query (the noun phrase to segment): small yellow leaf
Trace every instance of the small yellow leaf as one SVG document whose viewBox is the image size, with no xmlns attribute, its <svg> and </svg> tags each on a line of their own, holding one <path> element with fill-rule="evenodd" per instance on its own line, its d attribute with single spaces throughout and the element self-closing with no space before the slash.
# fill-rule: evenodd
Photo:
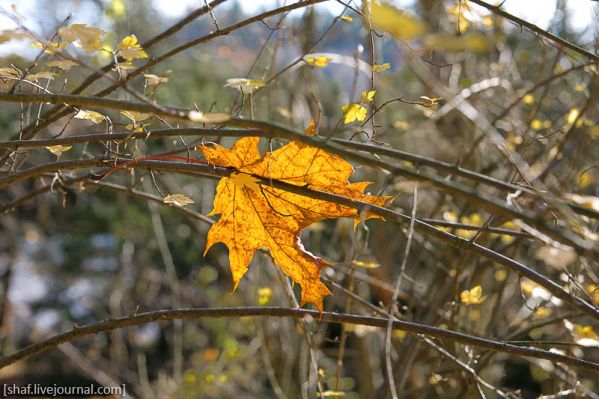
<svg viewBox="0 0 599 399">
<path fill-rule="evenodd" d="M 437 105 L 440 100 L 442 100 L 442 98 L 437 98 L 435 97 L 431 98 L 427 96 L 420 96 L 420 100 L 421 99 L 425 101 L 425 106 L 430 106 Z"/>
<path fill-rule="evenodd" d="M 409 41 L 420 37 L 425 33 L 427 29 L 424 23 L 415 16 L 409 13 L 396 8 L 390 4 L 373 1 L 371 5 L 371 18 L 374 25 L 386 31 L 399 40 Z"/>
<path fill-rule="evenodd" d="M 491 43 L 485 34 L 473 32 L 457 37 L 445 34 L 429 34 L 425 36 L 424 43 L 426 46 L 436 50 L 452 52 L 457 52 L 466 51 L 480 53 L 488 51 L 491 47 Z"/>
<path fill-rule="evenodd" d="M 447 11 L 453 18 L 456 24 L 456 27 L 459 33 L 463 33 L 467 31 L 470 24 L 471 20 L 466 14 L 469 13 L 470 9 L 467 2 L 463 2 L 460 0 L 455 4 L 449 7 Z"/>
<path fill-rule="evenodd" d="M 272 291 L 269 287 L 265 287 L 257 290 L 258 300 L 258 304 L 263 306 L 268 304 L 271 300 L 272 296 Z"/>
<path fill-rule="evenodd" d="M 567 123 L 570 125 L 574 124 L 578 118 L 580 114 L 580 111 L 576 108 L 572 108 L 566 117 Z"/>
<path fill-rule="evenodd" d="M 563 196 L 564 198 L 573 202 L 579 205 L 599 212 L 599 197 L 574 194 L 564 194 Z"/>
<path fill-rule="evenodd" d="M 342 391 L 327 390 L 327 391 L 322 392 L 320 395 L 321 398 L 342 398 L 346 397 L 346 392 Z"/>
<path fill-rule="evenodd" d="M 145 77 L 148 85 L 151 86 L 157 86 L 163 83 L 167 83 L 170 79 L 168 77 L 164 77 L 153 74 L 144 74 L 143 76 Z"/>
<path fill-rule="evenodd" d="M 591 297 L 594 304 L 599 304 L 599 286 L 595 284 L 587 284 L 585 288 Z"/>
<path fill-rule="evenodd" d="M 0 78 L 7 79 L 18 79 L 22 76 L 22 72 L 18 69 L 14 67 L 10 66 L 12 67 L 4 67 L 0 68 Z"/>
<path fill-rule="evenodd" d="M 575 180 L 578 186 L 583 189 L 589 187 L 593 182 L 593 174 L 591 169 L 587 169 L 582 171 L 578 173 Z"/>
<path fill-rule="evenodd" d="M 596 333 L 591 325 L 581 325 L 573 323 L 568 320 L 564 320 L 564 325 L 570 332 L 573 338 L 574 342 L 581 346 L 592 347 L 599 347 L 599 337 Z"/>
<path fill-rule="evenodd" d="M 400 342 L 404 340 L 407 335 L 407 333 L 406 331 L 398 330 L 393 330 L 392 337 L 395 339 L 399 340 Z"/>
<path fill-rule="evenodd" d="M 470 309 L 467 314 L 468 319 L 472 322 L 476 322 L 480 320 L 481 316 L 481 314 L 480 310 L 476 309 Z"/>
<path fill-rule="evenodd" d="M 205 362 L 210 363 L 217 361 L 221 353 L 219 349 L 210 347 L 203 352 L 203 356 L 202 357 Z"/>
<path fill-rule="evenodd" d="M 7 41 L 24 39 L 30 37 L 30 35 L 26 33 L 20 32 L 16 30 L 3 30 L 1 31 L 0 32 L 0 43 L 9 42 Z"/>
<path fill-rule="evenodd" d="M 150 113 L 145 113 L 130 111 L 121 111 L 121 114 L 128 118 L 133 122 L 135 123 L 140 122 L 146 120 L 152 116 L 152 114 Z"/>
<path fill-rule="evenodd" d="M 410 122 L 402 120 L 395 120 L 397 121 L 393 122 L 393 127 L 398 128 L 396 129 L 406 130 L 410 129 L 412 126 Z"/>
<path fill-rule="evenodd" d="M 482 23 L 484 27 L 488 28 L 492 28 L 494 25 L 494 21 L 492 16 L 490 15 L 486 15 L 482 17 Z"/>
<path fill-rule="evenodd" d="M 508 274 L 505 270 L 501 269 L 499 270 L 498 270 L 494 273 L 494 277 L 497 282 L 501 282 L 505 281 L 508 275 Z"/>
<path fill-rule="evenodd" d="M 310 56 L 305 58 L 306 62 L 310 65 L 321 68 L 325 67 L 329 64 L 328 63 L 332 61 L 332 58 L 325 56 L 319 56 L 313 57 L 315 56 Z"/>
<path fill-rule="evenodd" d="M 187 196 L 183 194 L 171 194 L 164 197 L 163 199 L 163 203 L 175 206 L 184 207 L 195 202 L 192 199 Z"/>
<path fill-rule="evenodd" d="M 100 36 L 106 33 L 106 32 L 99 28 L 88 26 L 85 24 L 74 24 L 68 27 L 59 28 L 58 35 L 66 42 L 75 44 L 82 48 L 87 52 L 93 52 L 101 49 Z"/>
<path fill-rule="evenodd" d="M 353 21 L 353 18 L 348 16 L 341 16 L 339 19 L 345 22 L 350 23 Z"/>
<path fill-rule="evenodd" d="M 47 150 L 58 157 L 62 155 L 62 153 L 63 153 L 70 150 L 72 147 L 73 146 L 56 145 L 54 146 L 50 146 L 46 147 Z"/>
<path fill-rule="evenodd" d="M 540 319 L 545 318 L 551 315 L 553 313 L 552 312 L 551 308 L 541 306 L 534 311 L 533 316 L 534 319 Z"/>
<path fill-rule="evenodd" d="M 78 111 L 78 112 L 74 117 L 78 119 L 89 120 L 96 124 L 98 124 L 105 120 L 106 118 L 105 116 L 97 112 L 88 110 L 83 110 L 83 109 Z"/>
<path fill-rule="evenodd" d="M 511 132 L 507 134 L 506 141 L 506 145 L 509 150 L 512 151 L 516 150 L 517 146 L 521 144 L 522 144 L 523 140 L 521 136 L 515 133 Z"/>
<path fill-rule="evenodd" d="M 513 236 L 502 234 L 500 237 L 502 243 L 507 245 L 508 244 L 512 243 L 515 239 L 515 237 Z M 506 221 L 508 222 L 503 223 L 501 227 L 504 228 L 513 230 L 517 230 L 519 228 L 518 227 L 515 223 L 511 221 Z"/>
<path fill-rule="evenodd" d="M 125 70 L 130 70 L 135 68 L 132 61 L 124 61 L 126 62 L 115 63 L 115 68 L 116 70 L 120 69 Z"/>
<path fill-rule="evenodd" d="M 386 63 L 382 64 L 374 64 L 372 67 L 375 72 L 378 73 L 382 72 L 386 70 L 390 69 L 391 66 L 390 63 Z"/>
<path fill-rule="evenodd" d="M 44 52 L 48 54 L 55 54 L 61 52 L 59 51 L 65 47 L 66 47 L 67 43 L 63 42 L 61 43 L 55 42 L 43 43 L 39 42 L 35 42 L 30 45 L 33 47 L 40 48 L 44 48 Z"/>
<path fill-rule="evenodd" d="M 378 263 L 374 262 L 372 262 L 354 261 L 353 260 L 353 265 L 360 267 L 362 267 L 368 269 L 374 269 L 380 267 L 380 266 Z"/>
<path fill-rule="evenodd" d="M 443 381 L 443 377 L 439 374 L 433 373 L 429 378 L 429 384 L 431 385 L 435 385 Z"/>
<path fill-rule="evenodd" d="M 534 96 L 530 94 L 527 94 L 522 98 L 522 102 L 527 105 L 531 105 L 534 104 L 535 100 Z"/>
<path fill-rule="evenodd" d="M 532 282 L 528 280 L 522 280 L 520 284 L 520 288 L 522 292 L 528 295 L 532 295 L 533 292 L 536 287 L 537 289 L 537 285 L 536 285 Z"/>
<path fill-rule="evenodd" d="M 39 79 L 54 79 L 55 73 L 49 72 L 37 72 L 39 73 L 31 74 L 26 76 L 26 79 L 33 81 L 37 81 Z"/>
<path fill-rule="evenodd" d="M 52 61 L 48 63 L 48 66 L 53 67 L 57 67 L 62 70 L 64 71 L 68 71 L 69 70 L 73 67 L 79 65 L 75 62 L 70 60 L 60 60 L 56 61 Z"/>
<path fill-rule="evenodd" d="M 315 121 L 313 117 L 305 131 L 305 135 L 310 136 L 314 135 L 316 126 L 315 125 Z"/>
<path fill-rule="evenodd" d="M 135 35 L 129 35 L 122 39 L 118 46 L 118 55 L 119 55 L 128 61 L 132 61 L 135 59 L 139 59 L 148 58 L 148 55 L 138 43 L 138 41 Z"/>
<path fill-rule="evenodd" d="M 119 18 L 126 14 L 126 7 L 123 1 L 124 0 L 111 0 L 108 10 L 107 10 L 109 14 L 116 18 Z"/>
<path fill-rule="evenodd" d="M 231 119 L 230 115 L 225 113 L 205 113 L 193 110 L 188 113 L 188 117 L 190 121 L 194 122 L 212 124 L 227 122 Z"/>
<path fill-rule="evenodd" d="M 537 119 L 533 119 L 530 124 L 531 129 L 537 131 L 542 129 L 543 127 L 543 123 L 541 120 Z"/>
<path fill-rule="evenodd" d="M 344 117 L 344 124 L 348 124 L 353 122 L 357 120 L 362 121 L 365 119 L 367 112 L 366 108 L 356 103 L 345 105 L 341 107 L 341 108 L 345 114 Z"/>
<path fill-rule="evenodd" d="M 125 125 L 125 129 L 126 129 L 134 133 L 144 132 L 146 130 L 144 130 L 147 125 L 143 124 L 138 124 L 132 123 L 134 124 L 129 124 Z"/>
<path fill-rule="evenodd" d="M 265 86 L 265 82 L 262 80 L 255 80 L 243 78 L 229 78 L 224 86 L 224 87 L 228 87 L 237 88 L 243 92 L 248 93 L 252 92 L 258 88 Z"/>
<path fill-rule="evenodd" d="M 372 102 L 375 94 L 376 92 L 376 90 L 372 90 L 372 91 L 365 92 L 367 91 L 362 92 L 361 97 L 360 97 L 362 102 L 365 103 Z"/>
<path fill-rule="evenodd" d="M 471 289 L 462 291 L 460 295 L 461 302 L 468 305 L 473 304 L 479 304 L 483 302 L 487 297 L 482 295 L 482 288 L 479 284 Z"/>
</svg>

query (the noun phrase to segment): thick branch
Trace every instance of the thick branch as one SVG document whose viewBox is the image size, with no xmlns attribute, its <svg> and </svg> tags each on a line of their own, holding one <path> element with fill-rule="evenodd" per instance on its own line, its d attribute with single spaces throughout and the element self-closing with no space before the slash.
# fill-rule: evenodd
<svg viewBox="0 0 599 399">
<path fill-rule="evenodd" d="M 309 316 L 321 322 L 344 323 L 358 325 L 364 325 L 383 328 L 388 326 L 389 320 L 384 318 L 329 312 L 320 313 L 311 310 L 270 307 L 246 307 L 242 308 L 203 308 L 163 310 L 105 320 L 80 327 L 76 326 L 72 330 L 52 337 L 27 347 L 10 355 L 0 359 L 0 369 L 33 355 L 56 347 L 60 344 L 98 333 L 153 322 L 172 320 L 181 320 L 205 318 L 223 318 L 227 317 L 236 318 L 247 316 L 274 317 L 291 317 L 300 319 Z M 595 373 L 599 373 L 599 364 L 565 355 L 530 347 L 524 347 L 477 337 L 462 333 L 426 325 L 411 322 L 395 320 L 391 322 L 393 329 L 427 336 L 500 352 L 509 353 L 520 356 L 543 359 L 580 368 Z"/>
</svg>

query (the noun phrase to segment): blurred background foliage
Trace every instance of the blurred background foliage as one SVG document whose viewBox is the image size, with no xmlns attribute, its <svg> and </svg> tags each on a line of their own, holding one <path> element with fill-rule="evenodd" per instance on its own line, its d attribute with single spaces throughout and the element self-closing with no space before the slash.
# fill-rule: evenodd
<svg viewBox="0 0 599 399">
<path fill-rule="evenodd" d="M 540 172 L 572 123 L 579 123 L 588 132 L 568 158 L 552 171 L 548 186 L 556 192 L 599 197 L 597 103 L 580 119 L 571 116 L 582 109 L 591 92 L 597 65 L 579 68 L 526 95 L 506 116 L 494 121 L 508 105 L 536 83 L 589 61 L 575 53 L 552 45 L 475 5 L 452 1 L 415 1 L 403 18 L 427 34 L 382 29 L 371 36 L 364 19 L 349 9 L 343 13 L 354 20 L 341 20 L 324 4 L 265 20 L 190 49 L 146 72 L 169 79 L 155 88 L 138 78 L 129 85 L 164 105 L 249 115 L 248 103 L 235 88 L 223 87 L 229 78 L 245 77 L 267 81 L 293 61 L 310 52 L 336 56 L 324 69 L 299 61 L 253 98 L 255 117 L 303 130 L 313 116 L 319 119 L 319 135 L 350 138 L 392 147 L 468 168 L 504 180 L 519 182 L 514 166 L 483 137 L 470 120 L 447 103 L 447 95 L 464 98 L 497 126 L 507 146 Z M 259 254 L 234 294 L 224 245 L 202 256 L 208 225 L 173 208 L 84 183 L 62 186 L 0 215 L 1 348 L 4 355 L 56 332 L 101 319 L 170 307 L 291 306 L 285 279 L 267 256 Z M 390 397 L 385 371 L 384 330 L 306 322 L 311 341 L 295 320 L 242 318 L 153 323 L 89 337 L 0 370 L 0 382 L 59 384 L 126 384 L 131 396 L 152 398 L 300 397 L 308 395 L 310 378 L 318 380 L 320 389 L 338 397 L 359 398 Z M 548 293 L 483 260 L 416 235 L 401 290 L 401 314 L 405 319 L 499 339 L 565 341 L 559 350 L 598 361 L 597 348 L 575 346 L 577 337 L 560 321 L 573 313 Z M 335 220 L 312 225 L 301 236 L 308 250 L 336 264 L 322 274 L 373 304 L 388 307 L 406 242 L 406 229 L 372 219 L 353 231 L 351 220 Z M 102 42 L 114 49 L 124 36 L 135 34 L 142 44 L 175 22 L 150 1 L 98 0 L 65 1 L 29 0 L 34 5 L 21 22 L 49 40 L 71 10 L 76 12 L 70 23 L 85 23 L 108 31 Z M 598 384 L 587 375 L 555 365 L 443 343 L 453 355 L 474 367 L 482 378 L 517 397 L 532 398 L 581 385 L 579 397 L 597 397 Z M 471 377 L 413 336 L 394 333 L 392 358 L 401 397 L 479 397 Z M 486 235 L 476 241 L 519 260 L 557 281 L 574 281 L 592 296 L 597 271 L 571 251 L 551 248 L 536 240 Z M 216 181 L 172 174 L 137 171 L 112 174 L 109 181 L 157 195 L 181 192 L 196 201 L 187 208 L 204 215 L 211 211 Z M 482 225 L 492 215 L 424 184 L 419 184 L 418 216 Z M 391 178 L 380 171 L 360 166 L 355 179 L 374 181 L 371 192 L 397 196 L 392 207 L 410 213 L 414 182 Z M 204 139 L 139 140 L 117 148 L 137 156 L 175 152 L 200 157 L 194 147 Z M 376 125 L 343 127 L 341 105 L 355 102 L 373 83 L 377 93 L 367 115 L 387 101 L 393 100 L 375 115 Z M 558 1 L 550 29 L 562 38 L 586 45 L 596 40 L 596 27 L 571 27 L 565 1 Z M 217 28 L 209 14 L 147 51 L 152 58 Z M 0 66 L 25 70 L 39 51 L 25 40 L 0 43 Z M 37 116 L 38 106 L 1 105 L 0 126 L 4 141 Z M 64 119 L 42 131 L 37 138 L 107 132 L 106 123 L 93 124 L 88 120 Z M 55 92 L 68 92 L 79 85 L 90 71 L 78 66 L 36 83 Z M 50 174 L 1 189 L 2 205 L 53 181 Z M 231 1 L 213 11 L 220 29 L 249 17 L 240 3 Z M 368 310 L 335 289 L 324 309 L 369 314 Z M 42 148 L 23 150 L 21 168 L 55 161 L 57 156 Z M 105 154 L 105 145 L 92 143 L 62 153 L 61 161 Z M 94 69 L 111 61 L 109 53 L 69 50 Z M 373 77 L 356 68 L 356 59 L 391 66 Z M 481 284 L 485 301 L 460 301 L 459 293 Z M 114 131 L 124 131 L 131 121 L 117 112 L 101 110 L 112 119 Z M 165 122 L 153 117 L 144 122 L 146 129 L 166 127 Z M 46 70 L 52 55 L 45 55 L 32 72 Z M 108 84 L 100 79 L 84 93 L 92 94 Z M 283 145 L 283 141 L 263 142 L 263 151 Z M 15 81 L 2 80 L 0 86 L 5 92 Z M 317 375 L 311 374 L 312 356 L 317 358 Z M 123 90 L 113 97 L 136 100 Z M 509 221 L 497 218 L 491 224 L 501 226 Z M 64 171 L 58 178 L 78 175 Z M 221 139 L 225 146 L 235 139 Z"/>
</svg>

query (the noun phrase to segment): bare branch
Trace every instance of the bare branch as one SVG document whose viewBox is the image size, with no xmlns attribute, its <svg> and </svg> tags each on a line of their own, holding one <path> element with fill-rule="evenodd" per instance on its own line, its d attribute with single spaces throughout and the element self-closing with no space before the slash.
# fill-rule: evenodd
<svg viewBox="0 0 599 399">
<path fill-rule="evenodd" d="M 301 319 L 310 317 L 321 322 L 344 323 L 386 328 L 390 320 L 384 318 L 329 312 L 320 313 L 312 310 L 272 307 L 230 307 L 228 308 L 200 308 L 165 310 L 155 311 L 117 318 L 109 319 L 83 326 L 76 326 L 71 330 L 31 345 L 12 354 L 0 359 L 0 369 L 21 360 L 56 347 L 60 344 L 98 333 L 147 323 L 171 320 L 183 320 L 205 318 L 236 318 L 248 316 L 271 317 L 291 317 Z M 599 364 L 590 361 L 539 349 L 514 345 L 422 324 L 405 321 L 393 320 L 392 325 L 393 329 L 478 347 L 500 352 L 514 354 L 520 356 L 543 359 L 562 364 L 572 366 L 595 373 L 599 373 Z"/>
</svg>

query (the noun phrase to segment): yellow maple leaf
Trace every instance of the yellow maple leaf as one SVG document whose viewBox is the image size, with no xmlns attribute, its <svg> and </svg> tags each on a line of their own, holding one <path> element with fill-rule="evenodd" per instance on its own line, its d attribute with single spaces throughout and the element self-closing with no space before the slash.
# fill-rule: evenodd
<svg viewBox="0 0 599 399">
<path fill-rule="evenodd" d="M 469 290 L 465 290 L 460 293 L 460 298 L 461 302 L 468 305 L 473 304 L 479 304 L 483 302 L 487 297 L 482 295 L 482 288 L 479 284 Z"/>
<path fill-rule="evenodd" d="M 99 50 L 102 48 L 100 41 L 100 36 L 107 32 L 99 28 L 88 26 L 85 24 L 74 24 L 68 27 L 59 28 L 58 34 L 66 43 L 73 43 L 84 49 L 87 52 L 91 52 Z"/>
<path fill-rule="evenodd" d="M 350 23 L 353 21 L 353 18 L 348 16 L 341 16 L 339 19 L 345 22 Z"/>
<path fill-rule="evenodd" d="M 312 224 L 325 219 L 343 217 L 364 218 L 375 217 L 371 214 L 361 215 L 355 209 L 322 200 L 306 197 L 273 187 L 268 182 L 272 179 L 290 184 L 327 192 L 382 206 L 389 202 L 390 198 L 362 194 L 369 182 L 347 183 L 353 170 L 352 166 L 341 158 L 317 148 L 295 142 L 291 142 L 275 151 L 261 155 L 258 149 L 259 137 L 246 137 L 237 141 L 231 149 L 218 145 L 198 147 L 211 165 L 236 169 L 230 177 L 222 177 L 217 187 L 213 210 L 210 215 L 221 214 L 220 218 L 209 230 L 205 253 L 216 243 L 223 242 L 229 248 L 229 259 L 235 289 L 246 272 L 256 250 L 267 247 L 276 264 L 293 280 L 302 286 L 302 304 L 313 302 L 321 312 L 323 298 L 331 293 L 320 280 L 320 271 L 330 264 L 305 250 L 300 240 L 300 231 Z"/>
<path fill-rule="evenodd" d="M 134 35 L 129 35 L 122 39 L 118 46 L 118 54 L 129 62 L 135 59 L 139 59 L 148 58 L 148 55 L 138 43 L 138 38 Z"/>
<path fill-rule="evenodd" d="M 341 107 L 344 113 L 344 123 L 347 124 L 351 123 L 357 120 L 362 121 L 365 119 L 367 112 L 366 108 L 357 103 L 351 103 L 353 104 L 348 104 Z"/>
<path fill-rule="evenodd" d="M 306 62 L 310 65 L 321 68 L 325 67 L 329 64 L 328 63 L 332 61 L 332 58 L 325 56 L 310 56 L 305 58 Z"/>
</svg>

